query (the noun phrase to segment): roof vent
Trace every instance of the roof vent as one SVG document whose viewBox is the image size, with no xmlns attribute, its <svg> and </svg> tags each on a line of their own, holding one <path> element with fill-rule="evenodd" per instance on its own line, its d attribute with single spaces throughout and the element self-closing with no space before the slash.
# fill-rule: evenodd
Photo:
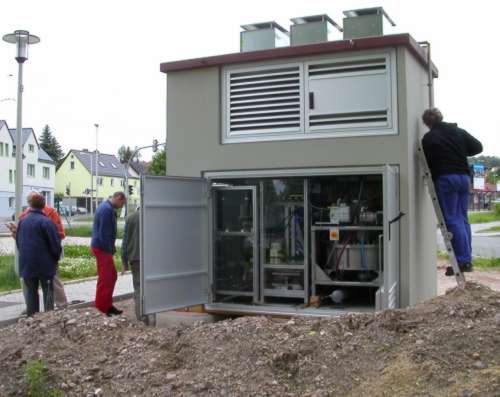
<svg viewBox="0 0 500 397">
<path fill-rule="evenodd" d="M 293 23 L 290 28 L 291 40 L 291 46 L 309 44 L 323 42 L 330 40 L 334 27 L 342 33 L 342 28 L 326 14 L 320 14 L 322 15 L 317 15 L 293 18 L 291 20 Z"/>
<path fill-rule="evenodd" d="M 344 11 L 345 18 L 343 19 L 344 39 L 349 39 L 374 36 L 383 36 L 383 19 L 386 18 L 392 26 L 396 26 L 394 22 L 387 14 L 382 7 L 375 7 L 371 8 Z"/>
<path fill-rule="evenodd" d="M 243 25 L 240 27 L 244 30 L 240 34 L 240 51 L 243 52 L 270 49 L 287 46 L 289 45 L 289 35 L 288 31 L 274 21 L 258 23 Z"/>
</svg>

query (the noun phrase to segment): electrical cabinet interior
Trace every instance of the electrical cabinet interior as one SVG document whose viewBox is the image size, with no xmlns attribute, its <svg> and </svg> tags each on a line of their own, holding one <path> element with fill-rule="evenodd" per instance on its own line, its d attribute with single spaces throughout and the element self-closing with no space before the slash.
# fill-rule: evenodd
<svg viewBox="0 0 500 397">
<path fill-rule="evenodd" d="M 223 178 L 193 178 L 188 181 L 145 177 L 143 190 L 151 194 L 143 196 L 142 220 L 150 223 L 149 228 L 144 226 L 143 253 L 144 306 L 154 301 L 154 307 L 144 309 L 145 314 L 157 311 L 161 301 L 152 291 L 168 296 L 171 302 L 168 309 L 188 300 L 189 286 L 196 289 L 196 299 L 189 300 L 190 304 L 207 303 L 211 309 L 245 305 L 260 309 L 274 305 L 294 307 L 370 310 L 398 306 L 399 260 L 399 227 L 396 221 L 399 210 L 398 175 L 396 167 L 384 166 L 368 168 L 363 172 L 334 170 L 329 174 L 322 170 L 320 175 L 302 175 L 285 177 Z M 166 245 L 171 252 L 160 254 L 161 238 L 172 238 Z M 172 296 L 184 284 L 183 297 Z M 189 238 L 198 245 L 188 245 L 184 238 Z M 181 195 L 173 187 L 185 189 Z M 205 230 L 203 219 L 207 219 L 208 226 Z M 179 247 L 184 247 L 186 252 L 180 252 Z"/>
</svg>

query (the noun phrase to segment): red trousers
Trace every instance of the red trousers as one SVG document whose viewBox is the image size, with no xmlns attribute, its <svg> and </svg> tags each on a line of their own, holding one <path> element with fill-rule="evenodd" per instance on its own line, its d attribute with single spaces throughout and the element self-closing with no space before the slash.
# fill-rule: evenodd
<svg viewBox="0 0 500 397">
<path fill-rule="evenodd" d="M 105 314 L 112 307 L 113 301 L 113 293 L 117 278 L 117 273 L 112 254 L 108 253 L 97 248 L 91 248 L 92 251 L 96 258 L 97 266 L 97 271 L 98 277 L 97 282 L 95 304 L 96 308 Z"/>
</svg>

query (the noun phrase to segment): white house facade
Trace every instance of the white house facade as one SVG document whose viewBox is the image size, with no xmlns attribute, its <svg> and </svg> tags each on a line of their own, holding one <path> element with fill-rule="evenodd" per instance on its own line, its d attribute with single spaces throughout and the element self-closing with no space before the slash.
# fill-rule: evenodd
<svg viewBox="0 0 500 397">
<path fill-rule="evenodd" d="M 27 205 L 26 200 L 27 194 L 31 191 L 37 191 L 44 195 L 48 206 L 54 206 L 55 175 L 55 163 L 45 151 L 40 146 L 32 128 L 23 128 L 23 206 Z M 15 206 L 15 186 L 16 164 L 15 151 L 16 129 L 9 129 L 6 121 L 0 120 L 0 218 L 10 217 L 14 214 Z"/>
</svg>

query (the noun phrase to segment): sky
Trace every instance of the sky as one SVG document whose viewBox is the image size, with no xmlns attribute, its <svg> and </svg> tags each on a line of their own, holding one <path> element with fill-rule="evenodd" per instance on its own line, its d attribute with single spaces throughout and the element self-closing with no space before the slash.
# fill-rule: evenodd
<svg viewBox="0 0 500 397">
<path fill-rule="evenodd" d="M 287 0 L 217 1 L 91 0 L 82 1 L 38 0 L 25 0 L 21 2 L 2 1 L 2 35 L 18 29 L 26 29 L 42 38 L 40 43 L 30 47 L 29 58 L 24 69 L 23 126 L 34 128 L 38 136 L 45 124 L 49 125 L 64 149 L 94 149 L 96 144 L 95 122 L 99 124 L 99 151 L 115 154 L 121 145 L 142 146 L 151 144 L 153 139 L 165 141 L 166 103 L 165 75 L 158 70 L 161 62 L 229 53 L 239 51 L 240 24 L 273 20 L 288 28 L 290 18 L 325 13 L 341 24 L 343 10 L 381 5 L 396 23 L 396 27 L 386 26 L 385 33 L 410 33 L 417 41 L 429 40 L 432 45 L 433 60 L 441 74 L 435 82 L 435 103 L 442 111 L 446 120 L 457 123 L 483 142 L 484 154 L 500 156 L 500 113 L 498 96 L 500 92 L 500 55 L 498 49 L 500 3 L 486 0 L 467 1 L 391 0 L 365 1 Z M 17 64 L 15 60 L 15 47 L 1 41 L 0 46 L 0 119 L 5 119 L 11 128 L 15 127 L 16 109 L 15 99 L 17 91 Z M 152 153 L 144 151 L 143 158 L 148 159 Z"/>
</svg>

